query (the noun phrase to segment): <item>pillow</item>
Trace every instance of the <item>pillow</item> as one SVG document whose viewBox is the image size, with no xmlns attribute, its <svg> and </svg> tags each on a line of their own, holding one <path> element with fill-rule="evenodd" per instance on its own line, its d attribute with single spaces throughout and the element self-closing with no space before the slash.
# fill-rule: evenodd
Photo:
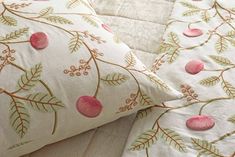
<svg viewBox="0 0 235 157">
<path fill-rule="evenodd" d="M 0 107 L 0 156 L 11 157 L 19 156 L 36 150 L 48 144 L 67 138 L 130 114 L 147 107 L 167 101 L 179 98 L 182 95 L 169 86 L 162 80 L 148 70 L 136 57 L 129 48 L 112 34 L 112 30 L 97 17 L 94 11 L 86 0 L 73 0 L 67 1 L 63 0 L 37 1 L 6 0 L 0 4 Z"/>
</svg>

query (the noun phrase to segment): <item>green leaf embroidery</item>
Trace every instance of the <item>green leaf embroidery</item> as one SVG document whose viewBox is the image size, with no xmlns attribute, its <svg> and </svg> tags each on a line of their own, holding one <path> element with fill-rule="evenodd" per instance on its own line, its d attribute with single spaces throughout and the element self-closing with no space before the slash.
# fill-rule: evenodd
<svg viewBox="0 0 235 157">
<path fill-rule="evenodd" d="M 234 115 L 228 119 L 228 121 L 235 124 L 235 115 Z"/>
<path fill-rule="evenodd" d="M 235 36 L 235 31 L 233 30 L 231 31 L 229 31 L 226 35 L 227 37 L 234 38 Z"/>
<path fill-rule="evenodd" d="M 201 10 L 189 10 L 187 11 L 186 11 L 181 15 L 186 16 L 192 16 L 201 12 Z"/>
<path fill-rule="evenodd" d="M 48 21 L 53 22 L 51 23 L 65 24 L 73 24 L 73 22 L 63 17 L 59 16 L 44 16 L 46 17 L 41 17 L 47 20 Z"/>
<path fill-rule="evenodd" d="M 159 48 L 159 52 L 162 53 L 169 53 L 173 50 L 176 49 L 176 46 L 168 43 L 164 43 L 164 42 L 160 44 Z"/>
<path fill-rule="evenodd" d="M 21 29 L 20 29 L 5 35 L 5 37 L 0 37 L 0 41 L 8 41 L 20 38 L 22 36 L 27 33 L 28 33 L 28 29 L 30 28 L 23 28 Z"/>
<path fill-rule="evenodd" d="M 112 86 L 116 86 L 120 85 L 124 83 L 128 80 L 129 80 L 130 77 L 127 75 L 126 75 L 119 73 L 111 73 L 101 78 L 102 81 L 108 85 Z"/>
<path fill-rule="evenodd" d="M 153 130 L 149 130 L 143 133 L 132 143 L 130 148 L 129 149 L 133 151 L 138 150 L 143 150 L 143 149 L 151 147 L 157 140 L 157 133 L 158 133 L 156 129 L 151 129 Z"/>
<path fill-rule="evenodd" d="M 230 83 L 226 81 L 222 81 L 222 83 L 221 84 L 224 90 L 229 97 L 234 98 L 235 98 L 235 87 L 231 86 L 233 85 L 231 84 Z"/>
<path fill-rule="evenodd" d="M 177 34 L 173 32 L 170 32 L 168 35 L 168 41 L 174 45 L 178 46 L 179 42 L 180 44 L 179 38 Z"/>
<path fill-rule="evenodd" d="M 2 16 L 4 15 L 0 16 L 0 23 L 2 23 L 6 25 L 12 26 L 16 26 L 17 25 L 17 21 L 13 18 L 9 16 Z"/>
<path fill-rule="evenodd" d="M 69 49 L 71 53 L 76 52 L 77 52 L 82 45 L 83 43 L 82 37 L 79 33 L 75 33 L 77 34 L 73 36 L 70 40 L 69 45 Z"/>
<path fill-rule="evenodd" d="M 148 79 L 156 85 L 158 85 L 156 86 L 160 89 L 166 90 L 164 91 L 169 91 L 170 89 L 163 81 L 158 78 L 156 78 L 158 77 L 153 74 L 148 74 L 147 77 Z"/>
<path fill-rule="evenodd" d="M 202 85 L 206 86 L 210 87 L 208 86 L 213 86 L 217 84 L 220 80 L 220 78 L 216 76 L 212 76 L 210 77 L 209 77 L 200 81 L 199 83 Z"/>
<path fill-rule="evenodd" d="M 83 15 L 82 17 L 84 21 L 85 21 L 91 25 L 95 27 L 98 27 L 98 25 L 95 19 L 90 15 Z"/>
<path fill-rule="evenodd" d="M 42 66 L 41 64 L 37 64 L 28 71 L 23 74 L 19 80 L 16 89 L 17 87 L 18 91 L 23 90 L 29 90 L 37 84 L 40 79 L 40 78 L 42 71 Z"/>
<path fill-rule="evenodd" d="M 48 7 L 46 8 L 41 10 L 39 13 L 40 16 L 47 16 L 53 13 L 54 9 L 52 7 Z"/>
<path fill-rule="evenodd" d="M 179 52 L 180 52 L 178 48 L 174 48 L 176 49 L 170 49 L 172 50 L 168 52 L 168 57 L 167 55 L 168 61 L 169 63 L 173 63 L 177 58 L 179 56 Z"/>
<path fill-rule="evenodd" d="M 180 2 L 181 5 L 190 9 L 201 9 L 196 6 L 196 5 L 186 2 Z"/>
<path fill-rule="evenodd" d="M 228 121 L 234 124 L 235 124 L 235 115 L 234 115 L 228 119 Z"/>
<path fill-rule="evenodd" d="M 128 67 L 132 67 L 135 66 L 136 62 L 136 60 L 132 52 L 131 51 L 127 53 L 125 57 L 125 62 L 127 63 L 127 67 L 126 65 L 127 69 Z"/>
<path fill-rule="evenodd" d="M 222 37 L 220 37 L 217 41 L 215 45 L 215 47 L 218 53 L 221 53 L 227 50 L 228 46 L 228 42 L 226 41 L 227 40 Z"/>
<path fill-rule="evenodd" d="M 225 66 L 232 65 L 232 62 L 227 58 L 219 56 L 211 55 L 209 57 L 214 61 L 219 64 L 223 66 Z"/>
<path fill-rule="evenodd" d="M 143 110 L 140 110 L 137 114 L 136 119 L 141 119 L 145 117 L 147 117 L 148 114 L 152 112 L 152 108 L 151 107 Z"/>
<path fill-rule="evenodd" d="M 21 138 L 23 138 L 27 131 L 29 127 L 30 121 L 30 117 L 27 109 L 24 104 L 20 101 L 13 98 L 12 99 L 10 106 L 10 112 L 9 110 L 10 115 L 9 120 L 10 118 L 10 123 L 12 127 Z"/>
<path fill-rule="evenodd" d="M 19 147 L 29 143 L 33 141 L 31 140 L 32 141 L 27 141 L 16 144 L 8 148 L 8 150 L 11 150 Z"/>
<path fill-rule="evenodd" d="M 53 112 L 64 107 L 64 104 L 59 100 L 55 97 L 48 94 L 42 93 L 37 93 L 35 94 L 31 94 L 26 97 L 28 98 L 25 98 L 25 102 L 26 100 L 32 108 L 37 111 L 44 112 Z"/>
<path fill-rule="evenodd" d="M 185 145 L 183 141 L 181 136 L 179 134 L 172 130 L 168 129 L 160 129 L 159 136 L 162 139 L 169 145 L 176 149 L 177 150 L 181 152 L 187 152 L 186 146 Z"/>
<path fill-rule="evenodd" d="M 142 91 L 140 90 L 139 100 L 141 105 L 144 106 L 150 106 L 154 105 L 153 100 L 146 94 Z"/>
<path fill-rule="evenodd" d="M 66 6 L 68 9 L 73 8 L 79 5 L 80 3 L 81 5 L 81 1 L 79 0 L 69 0 Z"/>
<path fill-rule="evenodd" d="M 202 140 L 194 138 L 191 138 L 192 142 L 193 145 L 195 150 L 196 150 L 201 154 L 213 157 L 222 157 L 222 156 L 217 148 L 213 145 L 207 141 L 206 140 Z"/>
<path fill-rule="evenodd" d="M 203 21 L 208 22 L 210 21 L 210 15 L 208 11 L 206 11 L 208 10 L 204 11 L 201 13 L 201 17 Z"/>
</svg>

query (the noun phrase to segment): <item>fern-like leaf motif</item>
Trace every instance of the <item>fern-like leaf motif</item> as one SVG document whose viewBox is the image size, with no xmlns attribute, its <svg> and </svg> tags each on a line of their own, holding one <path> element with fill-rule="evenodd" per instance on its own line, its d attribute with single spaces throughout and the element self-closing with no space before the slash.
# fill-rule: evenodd
<svg viewBox="0 0 235 157">
<path fill-rule="evenodd" d="M 92 16 L 93 15 L 84 15 L 83 14 L 82 19 L 88 23 L 89 24 L 95 27 L 98 27 L 98 25 L 96 21 Z"/>
<path fill-rule="evenodd" d="M 131 78 L 127 75 L 126 75 L 119 73 L 111 73 L 101 78 L 102 81 L 106 84 L 112 86 L 117 86 L 122 84 Z"/>
<path fill-rule="evenodd" d="M 31 94 L 26 97 L 28 98 L 25 98 L 25 102 L 26 100 L 27 102 L 34 110 L 42 112 L 54 112 L 62 108 L 64 108 L 64 104 L 59 100 L 55 97 L 48 94 L 42 93 L 38 93 L 34 94 Z"/>
<path fill-rule="evenodd" d="M 4 42 L 13 40 L 17 39 L 21 37 L 27 33 L 28 33 L 28 29 L 30 28 L 22 28 L 20 29 L 5 35 L 4 37 L 0 36 L 0 41 Z"/>
<path fill-rule="evenodd" d="M 155 129 L 151 129 L 153 130 L 149 130 L 143 133 L 132 143 L 130 148 L 129 149 L 133 151 L 138 150 L 143 150 L 143 149 L 151 147 L 157 140 L 157 135 L 158 131 Z"/>
<path fill-rule="evenodd" d="M 235 115 L 231 116 L 229 119 L 228 117 L 228 121 L 235 124 Z"/>
<path fill-rule="evenodd" d="M 82 37 L 79 33 L 75 33 L 77 34 L 73 36 L 70 40 L 69 45 L 69 49 L 71 53 L 77 52 L 82 45 L 83 43 Z"/>
<path fill-rule="evenodd" d="M 148 116 L 148 114 L 152 112 L 152 108 L 151 107 L 146 109 L 140 110 L 137 114 L 136 119 L 141 119 Z"/>
<path fill-rule="evenodd" d="M 16 88 L 19 89 L 16 91 L 25 90 L 30 90 L 32 88 L 39 82 L 42 70 L 42 66 L 41 64 L 37 64 L 28 71 L 27 71 L 23 74 L 19 80 Z"/>
<path fill-rule="evenodd" d="M 142 91 L 140 90 L 139 100 L 141 105 L 144 106 L 150 106 L 154 105 L 153 100 L 147 95 Z"/>
<path fill-rule="evenodd" d="M 194 138 L 191 139 L 194 149 L 196 150 L 201 154 L 213 157 L 223 157 L 220 153 L 220 151 L 213 145 L 207 141 L 206 140 L 202 140 Z"/>
<path fill-rule="evenodd" d="M 8 16 L 5 16 L 1 15 L 0 18 L 0 23 L 10 26 L 16 26 L 17 25 L 17 21 L 12 17 Z"/>
<path fill-rule="evenodd" d="M 136 62 L 136 60 L 132 52 L 131 51 L 127 53 L 125 57 L 125 61 L 127 64 L 126 68 L 132 67 L 135 66 Z"/>
<path fill-rule="evenodd" d="M 41 17 L 43 18 L 50 22 L 54 23 L 63 24 L 73 24 L 73 22 L 63 17 L 59 16 L 44 16 L 46 17 Z"/>
<path fill-rule="evenodd" d="M 220 65 L 225 66 L 233 65 L 232 64 L 232 62 L 227 58 L 219 56 L 213 55 L 208 56 L 215 62 Z"/>
<path fill-rule="evenodd" d="M 235 98 L 235 87 L 233 86 L 232 85 L 232 84 L 226 81 L 222 81 L 222 83 L 221 84 L 225 92 L 229 97 L 234 98 Z"/>
<path fill-rule="evenodd" d="M 10 123 L 12 127 L 21 138 L 23 138 L 27 132 L 29 127 L 30 121 L 30 116 L 28 112 L 28 109 L 26 108 L 24 103 L 14 98 L 12 98 L 12 100 L 10 104 L 10 115 L 9 120 L 10 118 Z"/>
<path fill-rule="evenodd" d="M 183 140 L 181 136 L 177 133 L 174 131 L 170 129 L 160 129 L 159 133 L 159 137 L 164 140 L 167 144 L 171 146 L 177 150 L 181 152 L 187 152 L 186 145 L 185 145 Z"/>
<path fill-rule="evenodd" d="M 170 89 L 167 85 L 166 83 L 165 83 L 156 76 L 152 74 L 148 74 L 147 76 L 149 80 L 155 84 L 155 86 L 156 84 L 158 88 L 164 90 L 169 91 Z"/>
<path fill-rule="evenodd" d="M 215 45 L 216 51 L 219 53 L 221 53 L 227 50 L 228 46 L 228 42 L 226 41 L 227 40 L 222 37 L 220 37 L 217 41 Z"/>
<path fill-rule="evenodd" d="M 217 84 L 220 80 L 220 78 L 216 76 L 212 76 L 207 78 L 206 78 L 202 80 L 199 82 L 201 85 L 207 86 L 210 87 L 208 86 L 213 86 Z"/>
</svg>

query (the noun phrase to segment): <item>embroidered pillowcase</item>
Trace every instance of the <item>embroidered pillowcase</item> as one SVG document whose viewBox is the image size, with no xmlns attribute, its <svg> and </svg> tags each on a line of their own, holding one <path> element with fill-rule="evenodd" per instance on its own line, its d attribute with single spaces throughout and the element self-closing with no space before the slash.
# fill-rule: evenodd
<svg viewBox="0 0 235 157">
<path fill-rule="evenodd" d="M 0 123 L 0 156 L 8 157 L 18 156 L 31 152 L 51 143 L 64 139 L 114 120 L 142 109 L 162 102 L 178 98 L 182 95 L 170 87 L 162 80 L 148 70 L 136 57 L 126 45 L 115 38 L 110 28 L 106 25 L 102 23 L 86 0 L 73 0 L 67 1 L 63 0 L 37 1 L 6 0 L 0 4 Z"/>
</svg>

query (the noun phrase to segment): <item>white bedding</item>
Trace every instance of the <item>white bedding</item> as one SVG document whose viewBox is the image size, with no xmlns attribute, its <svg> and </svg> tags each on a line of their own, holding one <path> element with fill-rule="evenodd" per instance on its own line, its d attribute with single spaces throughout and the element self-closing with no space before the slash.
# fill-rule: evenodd
<svg viewBox="0 0 235 157">
<path fill-rule="evenodd" d="M 118 36 L 134 50 L 136 54 L 146 65 L 150 67 L 156 57 L 154 53 L 159 45 L 160 41 L 165 29 L 165 25 L 171 12 L 173 4 L 173 0 L 135 0 L 137 1 L 129 0 L 95 0 L 94 6 L 97 12 L 106 23 L 112 27 L 113 31 L 117 33 Z M 135 115 L 123 118 L 112 123 L 71 138 L 45 147 L 40 150 L 23 157 L 95 157 L 120 157 L 133 122 L 135 117 Z M 111 143 L 113 147 L 109 147 Z"/>
</svg>

